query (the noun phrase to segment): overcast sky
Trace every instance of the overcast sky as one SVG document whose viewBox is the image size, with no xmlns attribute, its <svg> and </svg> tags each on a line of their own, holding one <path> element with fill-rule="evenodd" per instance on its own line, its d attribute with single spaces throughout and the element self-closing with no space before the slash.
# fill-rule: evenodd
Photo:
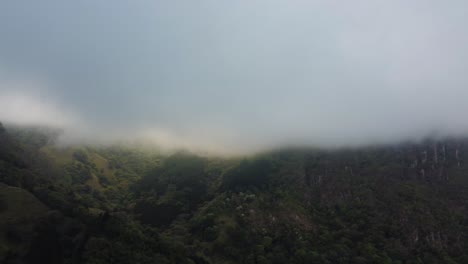
<svg viewBox="0 0 468 264">
<path fill-rule="evenodd" d="M 323 146 L 354 145 L 416 139 L 435 133 L 441 135 L 468 134 L 468 1 L 408 0 L 298 1 L 290 0 L 234 1 L 230 0 L 194 1 L 122 1 L 118 0 L 42 1 L 5 0 L 0 2 L 0 121 L 24 124 L 44 124 L 64 127 L 71 138 L 103 140 L 144 137 L 150 138 L 163 145 L 221 151 L 257 150 L 288 144 L 302 144 Z"/>
</svg>

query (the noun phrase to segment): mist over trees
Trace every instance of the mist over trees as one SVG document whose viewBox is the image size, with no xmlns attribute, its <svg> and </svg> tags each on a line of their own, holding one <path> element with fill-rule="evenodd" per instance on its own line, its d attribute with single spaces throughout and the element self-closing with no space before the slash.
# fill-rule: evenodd
<svg viewBox="0 0 468 264">
<path fill-rule="evenodd" d="M 352 264 L 468 264 L 468 146 L 468 74 L 468 2 L 428 0 L 279 1 L 275 0 L 237 1 L 210 0 L 192 1 L 67 1 L 45 0 L 35 1 L 0 1 L 0 236 L 0 264 L 50 263 L 55 264 L 153 263 L 172 264 Z"/>
<path fill-rule="evenodd" d="M 202 157 L 185 151 L 163 156 L 157 152 L 122 146 L 102 147 L 90 146 L 58 147 L 43 139 L 49 136 L 38 130 L 23 131 L 2 129 L 0 155 L 0 227 L 1 237 L 0 259 L 6 263 L 33 263 L 37 258 L 52 263 L 333 263 L 465 263 L 468 259 L 465 251 L 468 241 L 468 181 L 465 157 L 468 152 L 468 141 L 464 139 L 430 140 L 417 144 L 410 143 L 338 150 L 298 149 L 291 148 L 242 158 Z"/>
</svg>

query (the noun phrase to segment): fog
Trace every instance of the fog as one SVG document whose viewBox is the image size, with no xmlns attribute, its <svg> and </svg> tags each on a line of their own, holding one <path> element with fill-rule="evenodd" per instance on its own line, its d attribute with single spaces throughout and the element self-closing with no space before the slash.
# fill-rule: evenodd
<svg viewBox="0 0 468 264">
<path fill-rule="evenodd" d="M 165 148 L 186 148 L 216 153 L 234 153 L 263 150 L 288 145 L 328 147 L 365 145 L 420 139 L 430 135 L 444 136 L 468 135 L 468 74 L 468 5 L 466 1 L 405 0 L 309 1 L 205 1 L 98 1 L 92 0 L 70 1 L 6 1 L 0 2 L 0 122 L 24 125 L 45 125 L 63 128 L 62 143 L 110 143 L 125 140 L 147 140 Z"/>
</svg>

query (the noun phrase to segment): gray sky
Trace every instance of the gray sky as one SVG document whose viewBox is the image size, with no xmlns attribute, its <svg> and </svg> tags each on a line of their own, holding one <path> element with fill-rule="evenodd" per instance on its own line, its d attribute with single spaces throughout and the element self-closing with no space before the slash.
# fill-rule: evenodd
<svg viewBox="0 0 468 264">
<path fill-rule="evenodd" d="M 162 145 L 228 152 L 263 149 L 288 144 L 301 144 L 327 146 L 368 144 L 420 138 L 435 133 L 442 135 L 468 134 L 468 85 L 468 3 L 462 0 L 442 1 L 428 0 L 278 1 L 273 0 L 251 1 L 206 0 L 198 1 L 142 1 L 99 0 L 62 1 L 4 0 L 0 4 L 0 120 L 25 124 L 44 124 L 65 127 L 68 139 L 109 140 L 128 138 L 150 138 Z"/>
</svg>

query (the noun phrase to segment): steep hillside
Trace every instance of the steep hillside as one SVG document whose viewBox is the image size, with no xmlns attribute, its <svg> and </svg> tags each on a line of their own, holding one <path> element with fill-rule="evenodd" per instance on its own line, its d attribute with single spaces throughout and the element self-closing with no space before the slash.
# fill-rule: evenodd
<svg viewBox="0 0 468 264">
<path fill-rule="evenodd" d="M 50 247 L 40 250 L 51 263 L 468 263 L 468 164 L 468 140 L 462 139 L 428 140 L 424 142 L 331 151 L 315 149 L 286 149 L 249 157 L 232 159 L 205 157 L 183 152 L 167 156 L 130 147 L 114 146 L 110 147 L 78 146 L 63 148 L 54 145 L 50 135 L 41 131 L 4 131 L 0 131 L 0 181 L 10 186 L 1 185 L 2 201 L 0 219 L 14 219 L 9 222 L 0 221 L 4 236 L 0 254 L 12 263 L 16 261 L 31 262 L 30 244 L 41 243 Z M 27 238 L 13 245 L 5 230 L 12 227 Z M 21 217 L 26 217 L 28 221 L 15 221 Z M 19 200 L 26 204 L 14 206 Z"/>
<path fill-rule="evenodd" d="M 24 145 L 1 128 L 0 133 L 1 148 L 0 153 L 0 263 L 63 263 L 66 258 L 79 260 L 86 235 L 84 225 L 77 219 L 64 215 L 64 212 L 71 211 L 71 205 L 67 208 L 62 206 L 68 202 L 63 198 L 67 196 L 67 190 L 55 183 L 57 175 L 54 170 L 47 169 L 51 163 L 43 157 L 29 144 Z"/>
<path fill-rule="evenodd" d="M 170 228 L 166 232 L 190 245 L 205 261 L 215 263 L 386 263 L 467 263 L 466 249 L 468 245 L 468 185 L 467 168 L 462 155 L 468 152 L 468 145 L 466 140 L 447 140 L 438 142 L 430 141 L 419 144 L 409 144 L 361 149 L 329 151 L 311 150 L 288 150 L 264 155 L 242 161 L 224 172 L 217 170 L 222 182 L 210 181 L 204 184 L 187 183 L 183 176 L 192 175 L 191 179 L 209 179 L 207 172 L 203 178 L 196 172 L 209 168 L 206 164 L 200 169 L 193 166 L 173 166 L 172 159 L 181 160 L 172 156 L 163 168 L 145 177 L 139 190 L 146 193 L 137 197 L 136 212 L 143 222 L 160 227 L 170 224 Z M 211 193 L 204 188 L 212 184 L 216 186 Z"/>
</svg>

